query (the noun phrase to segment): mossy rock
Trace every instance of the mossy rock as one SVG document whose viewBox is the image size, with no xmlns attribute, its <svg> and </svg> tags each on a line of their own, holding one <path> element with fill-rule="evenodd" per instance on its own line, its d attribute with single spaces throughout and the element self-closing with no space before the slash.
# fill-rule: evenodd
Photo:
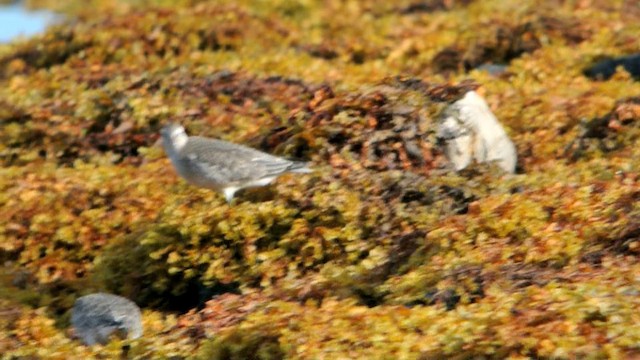
<svg viewBox="0 0 640 360">
<path fill-rule="evenodd" d="M 93 277 L 97 285 L 109 292 L 121 295 L 132 300 L 141 306 L 178 310 L 186 310 L 198 305 L 203 301 L 202 296 L 210 295 L 203 293 L 204 287 L 195 276 L 187 278 L 184 273 L 172 273 L 167 262 L 168 249 L 181 241 L 181 235 L 175 228 L 168 226 L 152 226 L 148 230 L 129 235 L 107 247 L 101 255 L 96 259 Z"/>
</svg>

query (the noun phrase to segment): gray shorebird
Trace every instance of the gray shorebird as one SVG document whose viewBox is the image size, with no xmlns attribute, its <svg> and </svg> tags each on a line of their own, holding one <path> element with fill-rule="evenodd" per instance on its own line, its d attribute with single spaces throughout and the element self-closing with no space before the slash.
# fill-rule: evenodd
<svg viewBox="0 0 640 360">
<path fill-rule="evenodd" d="M 129 300 L 120 296 L 104 293 L 95 293 L 78 298 L 75 303 L 72 310 L 71 322 L 75 330 L 77 336 L 87 345 L 92 345 L 99 343 L 103 345 L 107 343 L 110 335 L 115 332 L 126 335 L 131 339 L 139 338 L 142 334 L 143 330 L 140 309 L 136 304 Z"/>
<path fill-rule="evenodd" d="M 285 173 L 311 173 L 305 162 L 292 161 L 265 153 L 248 147 L 221 140 L 195 136 L 188 136 L 182 126 L 175 124 L 168 124 L 162 128 L 161 132 L 164 148 L 178 174 L 189 183 L 196 186 L 215 190 L 223 193 L 228 203 L 233 199 L 235 192 L 243 188 L 264 186 L 269 184 L 279 176 Z"/>
</svg>

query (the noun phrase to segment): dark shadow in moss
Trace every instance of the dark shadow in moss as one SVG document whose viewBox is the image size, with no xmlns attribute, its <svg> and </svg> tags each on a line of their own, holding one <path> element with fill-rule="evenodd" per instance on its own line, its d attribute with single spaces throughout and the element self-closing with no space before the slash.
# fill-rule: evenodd
<svg viewBox="0 0 640 360">
<path fill-rule="evenodd" d="M 578 128 L 578 135 L 564 148 L 564 156 L 568 157 L 571 161 L 576 161 L 580 159 L 592 157 L 598 153 L 604 154 L 616 151 L 622 149 L 627 146 L 629 142 L 635 140 L 636 131 L 629 131 L 633 129 L 637 131 L 638 125 L 638 119 L 630 109 L 640 105 L 640 97 L 631 97 L 618 100 L 611 111 L 606 115 L 588 120 L 582 119 L 577 124 Z"/>
<path fill-rule="evenodd" d="M 278 197 L 273 187 L 258 187 L 254 188 L 250 188 L 242 189 L 236 193 L 236 204 L 243 202 L 260 203 L 272 201 Z"/>
<path fill-rule="evenodd" d="M 219 294 L 238 291 L 238 284 L 217 284 L 213 286 L 206 286 L 200 280 L 200 276 L 196 275 L 188 279 L 184 278 L 183 273 L 170 274 L 165 254 L 156 260 L 150 255 L 175 243 L 182 241 L 180 233 L 173 227 L 161 225 L 151 227 L 145 231 L 130 235 L 106 248 L 104 252 L 96 261 L 93 276 L 97 284 L 109 292 L 129 298 L 141 307 L 150 307 L 163 310 L 184 312 L 193 308 L 200 307 L 214 295 Z M 196 270 L 201 273 L 206 270 L 205 265 Z"/>
<path fill-rule="evenodd" d="M 400 9 L 399 12 L 404 15 L 416 14 L 425 13 L 430 13 L 438 11 L 445 11 L 453 9 L 456 6 L 466 6 L 475 1 L 473 0 L 447 1 L 446 0 L 425 0 L 414 2 Z"/>
<path fill-rule="evenodd" d="M 18 108 L 9 103 L 4 101 L 0 101 L 0 125 L 3 125 L 13 123 L 23 124 L 32 118 L 30 114 L 26 111 L 24 109 Z"/>
<path fill-rule="evenodd" d="M 441 291 L 437 291 L 434 287 L 425 292 L 423 298 L 417 298 L 403 305 L 409 308 L 420 306 L 431 306 L 437 304 L 443 304 L 448 312 L 456 308 L 460 301 L 461 297 L 455 289 L 449 288 Z"/>
<path fill-rule="evenodd" d="M 307 52 L 310 56 L 327 60 L 332 60 L 338 57 L 339 53 L 329 44 L 314 44 L 312 45 L 304 45 L 300 47 L 302 51 Z"/>
<path fill-rule="evenodd" d="M 414 231 L 414 232 L 395 238 L 393 244 L 389 252 L 388 259 L 386 263 L 372 271 L 370 275 L 376 274 L 377 281 L 385 281 L 390 276 L 397 274 L 409 260 L 419 247 L 423 244 L 425 233 L 424 231 Z"/>
<path fill-rule="evenodd" d="M 205 343 L 200 350 L 197 359 L 208 360 L 242 360 L 246 359 L 269 360 L 283 359 L 285 354 L 279 343 L 277 334 L 269 329 L 255 328 L 251 329 L 241 329 L 235 330 L 231 333 Z"/>
<path fill-rule="evenodd" d="M 456 187 L 452 187 L 447 185 L 440 186 L 440 191 L 452 200 L 451 212 L 455 214 L 465 214 L 468 212 L 468 208 L 469 204 L 477 199 L 474 195 L 467 192 L 464 189 Z"/>
<path fill-rule="evenodd" d="M 378 306 L 384 303 L 384 296 L 386 295 L 379 292 L 372 286 L 360 286 L 353 289 L 353 293 L 361 304 L 366 306 L 370 308 Z"/>
<path fill-rule="evenodd" d="M 432 63 L 436 72 L 447 74 L 464 71 L 465 72 L 485 66 L 504 65 L 509 64 L 511 60 L 518 58 L 524 54 L 533 52 L 542 47 L 542 38 L 558 38 L 569 44 L 578 44 L 590 38 L 592 34 L 588 29 L 581 28 L 576 20 L 571 18 L 563 18 L 548 16 L 537 16 L 530 21 L 516 25 L 496 23 L 492 25 L 495 29 L 494 34 L 487 38 L 475 39 L 468 44 L 454 44 L 444 49 L 434 56 Z M 599 64 L 585 71 L 585 76 L 596 76 L 601 75 L 605 77 L 613 74 L 609 68 L 616 62 L 612 61 L 601 65 Z M 626 66 L 632 64 L 635 59 L 631 58 L 620 62 Z M 500 77 L 510 77 L 509 73 L 503 73 Z M 640 70 L 635 68 L 629 71 L 635 73 Z"/>
<path fill-rule="evenodd" d="M 428 206 L 434 202 L 439 194 L 436 188 L 431 185 L 426 178 L 408 171 L 403 171 L 400 175 L 391 181 L 382 195 L 383 199 L 387 202 L 397 199 L 404 203 L 408 203 L 415 202 L 421 205 Z"/>
<path fill-rule="evenodd" d="M 199 30 L 197 33 L 200 40 L 198 45 L 198 49 L 202 51 L 207 50 L 215 51 L 221 49 L 221 45 L 217 33 L 214 31 Z"/>
<path fill-rule="evenodd" d="M 440 73 L 446 73 L 471 70 L 488 63 L 508 64 L 512 60 L 519 57 L 523 54 L 532 52 L 541 47 L 541 42 L 535 32 L 536 24 L 529 22 L 517 26 L 497 25 L 493 38 L 481 40 L 466 48 L 457 44 L 446 48 L 435 55 L 432 62 L 435 70 Z"/>
<path fill-rule="evenodd" d="M 309 223 L 315 227 L 340 228 L 346 226 L 347 222 L 344 217 L 343 213 L 334 206 L 330 206 L 318 213 L 315 217 L 308 219 Z"/>
<path fill-rule="evenodd" d="M 627 226 L 608 235 L 610 236 L 600 238 L 585 248 L 588 249 L 580 258 L 581 261 L 596 267 L 601 267 L 604 256 L 610 256 L 614 257 L 621 256 L 634 256 L 640 259 L 640 252 L 633 244 L 640 242 L 640 216 L 632 216 Z M 618 200 L 618 206 L 623 208 L 627 206 L 625 203 L 637 203 L 640 199 L 640 192 L 635 192 L 625 196 L 624 199 Z"/>
<path fill-rule="evenodd" d="M 437 301 L 442 302 L 445 306 L 448 311 L 455 309 L 456 305 L 461 301 L 461 297 L 455 290 L 451 289 L 446 289 L 438 294 Z"/>
</svg>

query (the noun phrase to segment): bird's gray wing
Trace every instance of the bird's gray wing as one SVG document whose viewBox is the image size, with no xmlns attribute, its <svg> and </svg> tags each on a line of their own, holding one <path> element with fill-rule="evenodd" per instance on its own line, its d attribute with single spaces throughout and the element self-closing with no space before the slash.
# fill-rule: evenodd
<svg viewBox="0 0 640 360">
<path fill-rule="evenodd" d="M 245 181 L 277 176 L 283 173 L 296 168 L 298 163 L 274 156 L 245 146 L 232 143 L 221 140 L 192 136 L 179 154 L 190 160 L 194 166 L 198 166 L 201 170 L 215 175 L 220 180 L 228 183 L 240 181 Z"/>
</svg>

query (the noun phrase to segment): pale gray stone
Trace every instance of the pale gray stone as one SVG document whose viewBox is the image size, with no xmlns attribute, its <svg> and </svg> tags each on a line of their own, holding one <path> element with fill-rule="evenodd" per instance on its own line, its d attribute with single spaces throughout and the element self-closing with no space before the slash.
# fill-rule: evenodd
<svg viewBox="0 0 640 360">
<path fill-rule="evenodd" d="M 110 335 L 115 332 L 119 332 L 131 339 L 139 338 L 142 334 L 143 330 L 141 319 L 141 313 L 139 307 L 131 301 L 123 297 L 105 293 L 96 293 L 80 297 L 77 299 L 72 310 L 71 322 L 76 334 L 86 345 L 103 344 L 107 343 Z"/>
</svg>

